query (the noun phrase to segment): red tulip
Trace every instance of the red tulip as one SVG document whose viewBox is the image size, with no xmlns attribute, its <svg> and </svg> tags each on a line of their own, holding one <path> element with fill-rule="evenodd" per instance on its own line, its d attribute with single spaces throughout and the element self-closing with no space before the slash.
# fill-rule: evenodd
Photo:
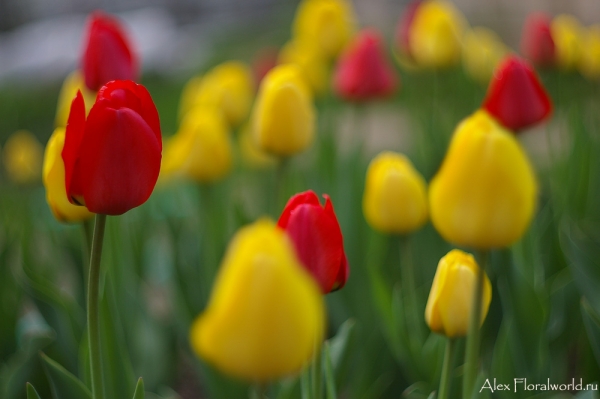
<svg viewBox="0 0 600 399">
<path fill-rule="evenodd" d="M 319 283 L 324 294 L 341 288 L 345 285 L 349 272 L 348 262 L 344 250 L 342 233 L 329 196 L 323 195 L 326 201 L 324 207 L 321 206 L 319 199 L 312 190 L 294 195 L 288 202 L 278 222 L 278 226 L 285 230 L 294 243 L 298 255 L 301 261 Z"/>
<path fill-rule="evenodd" d="M 381 97 L 385 97 L 393 93 L 396 88 L 398 80 L 383 51 L 380 35 L 374 30 L 368 29 L 360 32 L 340 59 L 337 65 L 334 78 L 334 89 L 339 96 L 348 100 L 361 101 Z"/>
<path fill-rule="evenodd" d="M 277 65 L 279 49 L 275 47 L 266 47 L 261 49 L 256 53 L 252 62 L 252 67 L 256 82 L 261 82 L 268 72 Z"/>
<path fill-rule="evenodd" d="M 72 103 L 66 130 L 65 142 L 62 155 L 65 166 L 65 182 L 67 194 L 72 203 L 86 206 L 91 212 L 112 215 L 118 215 L 142 204 L 148 199 L 153 190 L 159 174 L 161 159 L 162 143 L 159 116 L 150 94 L 144 87 L 131 81 L 112 81 L 101 88 L 86 121 L 85 104 L 80 91 Z"/>
<path fill-rule="evenodd" d="M 547 93 L 530 64 L 524 60 L 512 55 L 505 58 L 496 69 L 489 86 L 483 107 L 502 124 L 512 130 L 519 130 L 533 125 L 548 117 L 552 111 L 552 103 Z"/>
<path fill-rule="evenodd" d="M 139 74 L 137 57 L 119 21 L 114 17 L 98 11 L 92 14 L 88 23 L 87 38 L 82 61 L 82 67 L 85 83 L 88 88 L 95 91 L 108 82 L 114 80 L 137 80 Z"/>
<path fill-rule="evenodd" d="M 408 56 L 411 56 L 410 45 L 410 32 L 412 23 L 417 10 L 423 0 L 413 0 L 406 6 L 404 12 L 400 18 L 398 25 L 396 29 L 396 35 L 395 39 L 398 47 L 402 53 Z"/>
<path fill-rule="evenodd" d="M 555 63 L 555 44 L 552 37 L 550 25 L 552 20 L 545 13 L 532 13 L 526 19 L 521 39 L 521 53 L 536 66 L 544 67 L 553 66 Z"/>
</svg>

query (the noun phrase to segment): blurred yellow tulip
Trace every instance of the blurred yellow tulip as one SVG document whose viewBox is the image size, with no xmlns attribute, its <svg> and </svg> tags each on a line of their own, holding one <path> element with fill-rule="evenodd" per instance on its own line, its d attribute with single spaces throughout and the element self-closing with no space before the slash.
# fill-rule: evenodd
<svg viewBox="0 0 600 399">
<path fill-rule="evenodd" d="M 386 233 L 404 234 L 412 232 L 425 224 L 428 217 L 426 183 L 424 179 L 414 167 L 408 158 L 401 154 L 387 151 L 381 153 L 371 161 L 367 171 L 365 189 L 363 199 L 363 210 L 366 220 L 373 229 Z"/>
<path fill-rule="evenodd" d="M 281 49 L 278 60 L 280 64 L 294 64 L 299 67 L 306 82 L 310 87 L 315 95 L 322 95 L 328 90 L 330 77 L 327 63 L 314 43 L 310 43 L 297 41 L 290 41 Z"/>
<path fill-rule="evenodd" d="M 28 131 L 24 130 L 19 130 L 11 135 L 6 142 L 3 151 L 3 162 L 9 179 L 18 184 L 27 184 L 37 182 L 40 178 L 42 170 L 42 161 L 43 151 L 42 146 L 34 135 Z"/>
<path fill-rule="evenodd" d="M 495 69 L 498 64 L 503 58 L 507 52 L 507 48 L 495 32 L 483 27 L 474 27 L 465 34 L 463 44 L 463 65 L 466 72 L 470 76 L 475 80 L 483 84 L 487 84 L 493 75 Z"/>
<path fill-rule="evenodd" d="M 51 136 L 46 146 L 43 165 L 43 182 L 46 189 L 46 200 L 56 219 L 62 222 L 80 222 L 91 218 L 94 214 L 88 211 L 85 206 L 79 206 L 71 204 L 66 194 L 65 181 L 65 168 L 61 153 L 64 145 L 65 137 L 65 128 L 57 127 Z"/>
<path fill-rule="evenodd" d="M 582 53 L 582 28 L 578 20 L 571 15 L 561 14 L 553 19 L 551 25 L 551 31 L 555 46 L 555 54 L 557 63 L 560 68 L 566 71 L 572 71 L 578 66 Z"/>
<path fill-rule="evenodd" d="M 460 250 L 454 249 L 442 258 L 439 262 L 426 306 L 425 315 L 426 322 L 432 331 L 445 335 L 450 338 L 466 336 L 468 330 L 475 286 L 477 282 L 477 275 L 479 271 L 479 267 L 473 256 Z M 492 293 L 490 280 L 483 270 L 484 276 L 481 315 L 481 325 L 484 321 L 490 305 Z"/>
<path fill-rule="evenodd" d="M 505 129 L 484 110 L 480 110 L 459 124 L 455 131 L 445 158 L 437 174 L 430 183 L 429 192 L 429 201 L 432 223 L 445 240 L 456 244 L 476 248 L 495 248 L 508 246 L 519 239 L 527 228 L 533 216 L 536 204 L 537 186 L 534 173 L 526 154 L 520 146 L 513 133 Z"/>
<path fill-rule="evenodd" d="M 79 70 L 76 70 L 66 77 L 61 88 L 59 95 L 55 120 L 55 127 L 66 127 L 67 120 L 69 115 L 71 104 L 78 91 L 81 91 L 86 105 L 86 110 L 88 113 L 95 101 L 96 94 L 92 91 L 88 89 L 84 82 L 83 76 Z"/>
<path fill-rule="evenodd" d="M 299 40 L 303 42 L 312 43 L 319 46 L 320 50 L 324 56 L 330 59 L 337 57 L 351 38 L 355 30 L 355 21 L 354 12 L 351 3 L 346 0 L 303 0 L 298 7 L 293 25 L 293 35 L 295 40 Z"/>
<path fill-rule="evenodd" d="M 210 183 L 222 179 L 230 172 L 232 164 L 232 149 L 227 125 L 219 111 L 211 108 L 197 107 L 188 112 L 181 124 L 179 131 L 170 139 L 165 142 L 161 172 L 162 179 L 168 178 L 172 176 L 184 176 L 203 183 Z"/>
<path fill-rule="evenodd" d="M 419 66 L 429 68 L 443 68 L 452 66 L 460 62 L 462 36 L 466 25 L 463 15 L 449 2 L 444 0 L 424 0 L 416 10 L 410 26 L 409 38 L 409 46 L 412 57 Z"/>
<path fill-rule="evenodd" d="M 311 358 L 320 345 L 324 335 L 325 315 L 323 298 L 318 285 L 297 259 L 295 251 L 285 232 L 277 227 L 272 221 L 265 219 L 243 228 L 235 235 L 229 246 L 217 277 L 209 303 L 205 311 L 193 323 L 190 333 L 192 347 L 196 353 L 229 375 L 255 382 L 265 382 L 299 372 Z"/>
<path fill-rule="evenodd" d="M 245 165 L 254 168 L 266 168 L 274 166 L 277 162 L 276 158 L 260 149 L 253 140 L 251 129 L 251 125 L 248 124 L 242 128 L 238 136 L 238 144 L 241 158 Z"/>
<path fill-rule="evenodd" d="M 310 91 L 302 76 L 300 69 L 295 65 L 286 64 L 275 67 L 266 75 L 261 84 L 252 115 L 252 133 L 255 141 L 260 148 L 267 152 L 280 156 L 290 156 L 307 148 L 313 142 L 315 131 L 315 110 Z"/>
<path fill-rule="evenodd" d="M 600 25 L 594 25 L 589 27 L 585 33 L 583 40 L 583 50 L 579 66 L 580 73 L 589 79 L 596 80 L 600 79 Z"/>
<path fill-rule="evenodd" d="M 197 101 L 198 94 L 202 81 L 202 76 L 194 76 L 187 81 L 182 90 L 179 106 L 178 116 L 180 121 L 184 118 L 189 111 L 197 105 Z"/>
</svg>

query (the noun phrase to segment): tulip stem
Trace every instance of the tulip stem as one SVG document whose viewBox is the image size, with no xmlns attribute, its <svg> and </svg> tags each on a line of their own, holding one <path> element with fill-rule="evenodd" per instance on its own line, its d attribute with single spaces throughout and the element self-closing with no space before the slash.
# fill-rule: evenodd
<svg viewBox="0 0 600 399">
<path fill-rule="evenodd" d="M 87 315 L 87 323 L 89 347 L 92 394 L 92 399 L 104 399 L 104 390 L 102 376 L 102 371 L 101 350 L 99 328 L 99 297 L 100 275 L 100 267 L 106 216 L 102 214 L 96 214 L 92 244 L 88 282 Z"/>
<path fill-rule="evenodd" d="M 279 216 L 279 215 L 285 204 L 285 180 L 287 172 L 289 161 L 289 157 L 281 157 L 277 165 L 275 180 L 275 189 L 273 194 L 275 197 L 273 202 L 274 206 L 273 212 L 273 216 L 276 220 Z"/>
<path fill-rule="evenodd" d="M 444 358 L 441 378 L 440 382 L 439 393 L 436 399 L 446 399 L 448 398 L 451 385 L 451 373 L 454 354 L 456 344 L 454 339 L 450 338 L 447 340 Z"/>
<path fill-rule="evenodd" d="M 415 334 L 410 334 L 410 338 L 417 340 L 412 346 L 416 348 L 421 348 L 422 344 L 423 331 L 422 324 L 422 315 L 425 310 L 421 311 L 417 295 L 416 286 L 416 281 L 414 271 L 414 266 L 412 260 L 410 242 L 408 236 L 399 236 L 400 262 L 400 267 L 402 287 L 407 296 L 407 308 L 410 315 L 410 323 L 415 330 Z"/>
<path fill-rule="evenodd" d="M 263 383 L 255 383 L 251 388 L 250 395 L 250 399 L 265 399 L 268 397 L 266 396 L 267 390 L 267 385 Z"/>
<path fill-rule="evenodd" d="M 313 359 L 311 367 L 312 379 L 312 399 L 322 399 L 322 380 L 321 375 L 322 377 L 321 360 L 321 349 L 316 349 L 313 355 Z"/>
<path fill-rule="evenodd" d="M 484 284 L 485 269 L 487 261 L 488 251 L 482 251 L 480 255 L 480 266 L 477 273 L 477 282 L 474 288 L 473 298 L 474 298 L 471 310 L 469 328 L 467 338 L 465 358 L 465 370 L 463 380 L 463 399 L 470 399 L 477 376 L 479 360 L 480 330 L 482 306 L 482 300 Z"/>
</svg>

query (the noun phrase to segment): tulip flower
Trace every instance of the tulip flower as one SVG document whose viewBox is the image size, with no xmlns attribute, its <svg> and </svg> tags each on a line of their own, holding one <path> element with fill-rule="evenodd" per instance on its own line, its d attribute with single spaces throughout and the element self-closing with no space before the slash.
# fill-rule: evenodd
<svg viewBox="0 0 600 399">
<path fill-rule="evenodd" d="M 2 159 L 8 176 L 10 180 L 18 184 L 29 184 L 39 181 L 42 168 L 42 146 L 34 135 L 28 131 L 24 130 L 18 130 L 9 137 L 4 146 Z"/>
<path fill-rule="evenodd" d="M 269 154 L 261 150 L 252 139 L 251 125 L 246 125 L 240 132 L 238 136 L 238 145 L 242 161 L 246 165 L 253 168 L 267 168 L 275 166 L 277 162 L 277 159 Z"/>
<path fill-rule="evenodd" d="M 439 171 L 430 183 L 429 190 L 429 203 L 432 223 L 445 240 L 459 245 L 482 249 L 506 247 L 519 239 L 528 227 L 535 210 L 537 187 L 533 169 L 525 153 L 512 133 L 502 126 L 484 110 L 480 110 L 459 124 L 454 133 L 447 153 Z"/>
<path fill-rule="evenodd" d="M 463 64 L 466 71 L 473 79 L 481 83 L 487 84 L 493 75 L 495 68 L 504 57 L 507 51 L 506 47 L 498 36 L 492 31 L 486 28 L 480 27 L 475 27 L 467 32 L 464 37 L 463 52 Z"/>
<path fill-rule="evenodd" d="M 390 96 L 397 89 L 398 78 L 386 58 L 381 41 L 380 35 L 374 29 L 367 29 L 360 32 L 340 58 L 335 71 L 334 82 L 334 90 L 342 98 L 353 101 L 361 101 Z"/>
<path fill-rule="evenodd" d="M 113 80 L 137 80 L 139 73 L 138 59 L 128 38 L 119 20 L 112 16 L 96 10 L 91 16 L 88 22 L 87 35 L 83 57 L 81 62 L 86 86 L 93 91 L 97 91 L 100 87 Z"/>
<path fill-rule="evenodd" d="M 367 170 L 365 189 L 363 199 L 363 212 L 368 223 L 373 229 L 389 234 L 406 234 L 418 229 L 424 225 L 428 219 L 426 184 L 425 180 L 414 167 L 408 158 L 395 152 L 385 151 L 376 156 L 371 162 Z"/>
<path fill-rule="evenodd" d="M 90 218 L 94 215 L 84 206 L 79 206 L 71 204 L 66 194 L 65 181 L 65 168 L 61 153 L 64 147 L 65 135 L 65 128 L 59 127 L 54 130 L 47 144 L 44 157 L 43 170 L 43 181 L 46 191 L 46 200 L 54 216 L 58 221 L 65 222 L 80 222 Z"/>
<path fill-rule="evenodd" d="M 296 65 L 279 65 L 270 71 L 261 83 L 252 114 L 252 128 L 253 138 L 258 147 L 267 152 L 280 156 L 290 156 L 307 148 L 313 141 L 315 130 L 316 119 L 315 115 L 316 111 L 312 101 L 310 90 L 302 77 L 302 73 Z"/>
<path fill-rule="evenodd" d="M 582 42 L 582 28 L 578 20 L 572 16 L 563 14 L 553 18 L 551 25 L 551 31 L 555 46 L 556 61 L 559 67 L 566 71 L 570 71 L 575 70 L 580 60 L 583 51 Z"/>
<path fill-rule="evenodd" d="M 556 52 L 554 40 L 552 36 L 550 25 L 552 20 L 545 13 L 532 13 L 526 19 L 521 38 L 521 52 L 525 58 L 532 62 L 535 66 L 542 67 L 554 66 L 556 62 Z"/>
<path fill-rule="evenodd" d="M 596 80 L 600 78 L 600 25 L 595 25 L 588 28 L 583 37 L 583 44 L 586 51 L 583 52 L 580 60 L 579 69 L 582 74 L 589 79 Z"/>
<path fill-rule="evenodd" d="M 345 285 L 349 272 L 349 268 L 344 249 L 342 233 L 329 196 L 325 195 L 325 207 L 321 206 L 319 199 L 313 191 L 309 190 L 295 195 L 288 201 L 278 221 L 278 226 L 285 230 L 293 242 L 299 257 L 305 267 L 318 282 L 324 294 L 340 289 Z"/>
<path fill-rule="evenodd" d="M 472 255 L 458 250 L 454 249 L 440 260 L 437 268 L 425 310 L 425 319 L 431 330 L 451 338 L 466 336 L 469 326 L 469 320 L 474 301 L 473 296 L 474 289 L 477 282 L 477 275 L 479 271 L 479 266 Z M 481 301 L 481 317 L 480 326 L 484 322 L 490 305 L 492 292 L 490 280 L 484 271 L 484 278 L 483 294 Z"/>
<path fill-rule="evenodd" d="M 299 372 L 305 364 L 311 360 L 322 341 L 325 325 L 325 313 L 323 299 L 318 286 L 308 272 L 302 267 L 286 234 L 269 220 L 260 220 L 255 223 L 238 231 L 229 245 L 214 285 L 210 301 L 205 311 L 193 323 L 190 333 L 191 347 L 199 355 L 227 374 L 250 381 L 262 383 Z"/>
<path fill-rule="evenodd" d="M 543 86 L 534 70 L 526 61 L 514 56 L 507 56 L 498 66 L 490 83 L 486 97 L 482 106 L 503 125 L 512 130 L 520 130 L 531 126 L 549 117 L 552 112 L 552 104 L 548 94 Z"/>
<path fill-rule="evenodd" d="M 189 111 L 197 106 L 197 99 L 199 90 L 202 83 L 202 76 L 194 76 L 187 81 L 182 90 L 181 96 L 179 104 L 178 116 L 180 121 L 184 118 Z"/>
<path fill-rule="evenodd" d="M 424 0 L 411 0 L 405 8 L 403 13 L 400 18 L 397 25 L 395 37 L 396 44 L 402 54 L 411 58 L 412 58 L 410 47 L 410 32 L 413 20 L 417 10 L 423 1 Z"/>
<path fill-rule="evenodd" d="M 73 101 L 66 130 L 65 142 L 62 154 L 65 166 L 66 191 L 72 204 L 84 205 L 92 212 L 100 214 L 118 215 L 142 204 L 148 199 L 154 188 L 160 168 L 162 145 L 160 125 L 158 113 L 150 95 L 144 87 L 131 81 L 112 81 L 101 88 L 95 102 L 86 120 L 84 99 L 80 92 Z"/>
<path fill-rule="evenodd" d="M 305 81 L 310 87 L 315 95 L 321 95 L 325 93 L 328 87 L 329 81 L 329 71 L 326 61 L 314 43 L 308 43 L 296 41 L 292 41 L 284 45 L 279 54 L 279 64 L 294 64 L 298 66 L 302 73 Z"/>
<path fill-rule="evenodd" d="M 252 68 L 254 76 L 255 82 L 260 83 L 267 73 L 278 64 L 278 56 L 279 50 L 275 47 L 266 47 L 259 50 L 255 55 L 252 62 Z"/>
<path fill-rule="evenodd" d="M 66 127 L 72 101 L 76 96 L 78 91 L 81 91 L 86 105 L 86 112 L 89 112 L 95 99 L 95 93 L 86 88 L 81 71 L 76 70 L 66 77 L 60 90 L 55 121 L 55 127 Z"/>
<path fill-rule="evenodd" d="M 353 10 L 350 2 L 346 0 L 303 0 L 298 7 L 293 25 L 293 35 L 295 40 L 299 40 L 303 42 L 314 43 L 319 46 L 320 50 L 325 57 L 329 59 L 335 58 L 342 50 L 351 38 L 355 29 L 355 19 Z"/>
<path fill-rule="evenodd" d="M 224 119 L 219 112 L 211 108 L 198 107 L 188 112 L 179 130 L 166 145 L 161 174 L 181 174 L 203 183 L 210 183 L 221 179 L 230 172 L 232 164 L 232 150 L 229 135 L 229 129 Z"/>
</svg>

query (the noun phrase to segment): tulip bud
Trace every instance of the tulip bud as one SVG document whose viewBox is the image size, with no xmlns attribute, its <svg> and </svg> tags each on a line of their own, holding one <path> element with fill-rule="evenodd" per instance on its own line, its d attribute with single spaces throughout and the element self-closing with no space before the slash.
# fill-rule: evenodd
<svg viewBox="0 0 600 399">
<path fill-rule="evenodd" d="M 554 66 L 556 62 L 556 50 L 550 27 L 551 21 L 550 17 L 543 13 L 532 13 L 526 19 L 521 39 L 521 52 L 525 58 L 529 60 L 535 65 L 539 67 L 545 67 Z"/>
<path fill-rule="evenodd" d="M 158 113 L 150 95 L 144 87 L 131 81 L 112 81 L 101 88 L 95 102 L 86 120 L 84 100 L 80 92 L 73 101 L 66 130 L 65 142 L 62 155 L 65 166 L 66 190 L 71 203 L 86 206 L 91 212 L 110 215 L 119 215 L 144 203 L 149 197 L 156 183 L 160 168 L 162 145 L 160 125 Z"/>
<path fill-rule="evenodd" d="M 34 135 L 28 131 L 24 130 L 19 130 L 12 134 L 7 140 L 4 147 L 2 159 L 8 176 L 10 180 L 18 184 L 29 184 L 39 181 L 42 168 L 42 146 Z"/>
<path fill-rule="evenodd" d="M 207 109 L 198 107 L 189 112 L 184 119 L 179 130 L 165 146 L 165 151 L 161 174 L 181 174 L 203 183 L 210 183 L 220 180 L 230 172 L 232 164 L 232 151 L 228 127 L 220 113 L 211 108 Z"/>
<path fill-rule="evenodd" d="M 340 58 L 337 65 L 334 78 L 334 89 L 339 96 L 348 100 L 361 101 L 389 96 L 396 90 L 398 79 L 394 71 L 386 58 L 378 32 L 369 28 L 360 32 Z"/>
<path fill-rule="evenodd" d="M 112 16 L 96 10 L 91 16 L 88 22 L 86 43 L 82 61 L 82 68 L 86 86 L 91 90 L 95 91 L 107 83 L 114 80 L 137 80 L 139 73 L 138 59 L 119 20 Z"/>
<path fill-rule="evenodd" d="M 349 268 L 344 249 L 342 233 L 329 196 L 323 195 L 326 201 L 324 207 L 322 207 L 317 196 L 312 190 L 292 196 L 286 205 L 278 222 L 278 226 L 286 231 L 294 244 L 298 255 L 304 266 L 318 282 L 324 294 L 340 289 L 345 285 L 349 272 Z"/>
<path fill-rule="evenodd" d="M 355 28 L 355 22 L 354 13 L 351 4 L 346 0 L 303 0 L 298 7 L 293 25 L 293 35 L 295 39 L 303 42 L 314 43 L 320 47 L 320 50 L 324 56 L 330 59 L 335 58 L 342 50 L 353 35 Z"/>
<path fill-rule="evenodd" d="M 571 71 L 575 69 L 580 61 L 583 50 L 582 45 L 582 29 L 578 20 L 572 16 L 563 14 L 553 18 L 551 25 L 551 32 L 555 45 L 556 57 L 556 61 L 559 67 L 566 71 Z"/>
<path fill-rule="evenodd" d="M 318 285 L 299 263 L 292 245 L 285 233 L 268 220 L 261 220 L 237 232 L 229 246 L 214 285 L 210 301 L 205 311 L 193 323 L 190 333 L 191 345 L 195 352 L 224 372 L 233 376 L 255 382 L 265 382 L 298 372 L 310 360 L 322 341 L 325 325 L 324 303 Z"/>
<path fill-rule="evenodd" d="M 242 161 L 246 165 L 253 168 L 266 168 L 275 166 L 277 162 L 276 158 L 258 148 L 252 138 L 251 125 L 246 125 L 240 132 L 238 136 L 238 145 Z"/>
<path fill-rule="evenodd" d="M 76 70 L 66 77 L 60 90 L 55 121 L 55 127 L 66 127 L 72 101 L 76 96 L 78 91 L 81 91 L 86 104 L 86 112 L 89 112 L 95 99 L 95 93 L 91 92 L 85 85 L 81 71 Z"/>
<path fill-rule="evenodd" d="M 61 153 L 63 149 L 65 138 L 65 128 L 59 127 L 54 130 L 47 144 L 44 156 L 43 171 L 43 182 L 46 189 L 46 199 L 51 210 L 54 216 L 58 221 L 65 222 L 78 222 L 86 220 L 92 217 L 93 213 L 89 212 L 86 207 L 71 204 L 66 194 L 65 181 L 65 168 Z"/>
<path fill-rule="evenodd" d="M 315 95 L 323 95 L 327 90 L 329 82 L 329 70 L 326 61 L 316 46 L 312 43 L 306 43 L 297 41 L 293 41 L 287 43 L 281 50 L 279 54 L 279 64 L 296 64 L 301 71 L 304 79 L 309 85 Z"/>
<path fill-rule="evenodd" d="M 581 61 L 580 59 L 579 69 L 582 74 L 589 79 L 598 80 L 600 77 L 600 24 L 589 27 L 583 38 L 583 44 L 586 51 L 582 52 Z"/>
<path fill-rule="evenodd" d="M 493 75 L 495 68 L 504 57 L 507 51 L 505 46 L 494 32 L 486 28 L 480 27 L 476 27 L 467 32 L 464 37 L 463 54 L 463 64 L 466 71 L 473 79 L 481 83 L 487 84 Z"/>
<path fill-rule="evenodd" d="M 272 69 L 262 81 L 253 111 L 252 120 L 252 131 L 254 140 L 260 148 L 275 155 L 284 156 L 290 156 L 307 148 L 313 141 L 315 129 L 315 108 L 312 102 L 310 91 L 302 76 L 301 72 L 296 65 L 281 65 Z"/>
<path fill-rule="evenodd" d="M 512 130 L 520 130 L 536 124 L 549 117 L 552 112 L 552 104 L 550 98 L 534 70 L 526 61 L 514 56 L 507 56 L 498 66 L 490 83 L 486 97 L 482 106 L 503 125 Z"/>
<path fill-rule="evenodd" d="M 432 223 L 445 240 L 456 244 L 481 249 L 506 247 L 519 239 L 528 227 L 535 210 L 537 187 L 533 170 L 525 153 L 512 133 L 501 126 L 485 110 L 480 110 L 460 123 L 455 131 L 445 158 L 437 174 L 430 183 L 429 192 L 429 201 Z"/>
<path fill-rule="evenodd" d="M 401 154 L 387 151 L 379 154 L 371 162 L 367 170 L 365 189 L 363 199 L 363 212 L 368 223 L 373 229 L 389 234 L 407 234 L 423 226 L 428 218 L 426 183 L 424 179 L 414 167 L 408 158 Z"/>
<path fill-rule="evenodd" d="M 459 250 L 453 249 L 439 261 L 425 310 L 425 319 L 431 330 L 451 338 L 461 337 L 467 335 L 470 319 L 471 309 L 473 305 L 473 294 L 477 280 L 477 275 L 479 271 L 479 267 L 473 256 Z M 486 317 L 491 300 L 491 283 L 484 271 L 484 280 L 480 325 L 482 325 Z"/>
</svg>

